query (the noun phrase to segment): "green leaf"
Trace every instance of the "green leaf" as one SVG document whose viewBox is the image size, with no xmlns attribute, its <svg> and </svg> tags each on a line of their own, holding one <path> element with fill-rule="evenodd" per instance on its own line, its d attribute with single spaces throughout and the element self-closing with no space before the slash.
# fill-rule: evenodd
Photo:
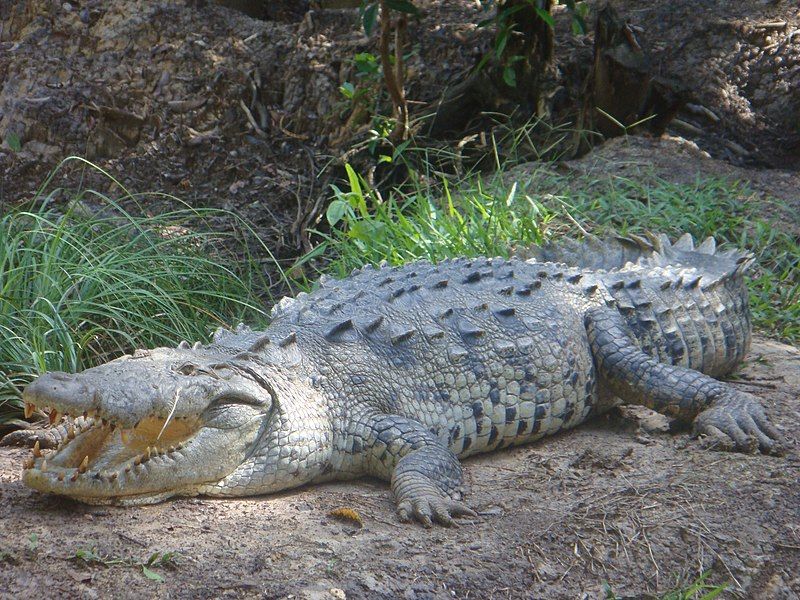
<svg viewBox="0 0 800 600">
<path fill-rule="evenodd" d="M 516 76 L 515 72 L 513 68 L 509 66 L 504 69 L 503 74 L 503 79 L 506 84 L 510 87 L 516 87 Z"/>
<path fill-rule="evenodd" d="M 501 58 L 507 43 L 511 30 L 510 28 L 505 28 L 500 31 L 496 39 L 495 44 L 495 54 L 498 59 Z"/>
<path fill-rule="evenodd" d="M 326 211 L 326 219 L 331 226 L 334 226 L 339 223 L 346 213 L 349 205 L 346 201 L 337 198 L 330 203 Z"/>
<path fill-rule="evenodd" d="M 409 139 L 399 144 L 394 150 L 391 159 L 393 161 L 398 159 L 402 154 L 406 148 L 410 144 L 411 140 Z"/>
<path fill-rule="evenodd" d="M 6 141 L 8 145 L 13 152 L 19 152 L 21 149 L 21 141 L 18 135 L 12 132 L 9 132 L 6 137 Z"/>
<path fill-rule="evenodd" d="M 355 86 L 349 82 L 345 82 L 340 86 L 339 90 L 342 95 L 348 99 L 352 99 L 355 95 Z"/>
<path fill-rule="evenodd" d="M 414 15 L 418 15 L 420 11 L 413 3 L 407 0 L 387 0 L 387 5 L 390 9 L 405 13 Z"/>
<path fill-rule="evenodd" d="M 368 3 L 364 2 L 360 9 L 364 31 L 367 36 L 370 36 L 375 27 L 377 20 L 377 12 L 378 6 L 377 2 Z"/>
<path fill-rule="evenodd" d="M 535 10 L 538 16 L 544 21 L 552 28 L 554 28 L 555 24 L 554 20 L 551 14 L 546 10 L 542 8 L 536 7 Z"/>
<path fill-rule="evenodd" d="M 150 580 L 155 581 L 160 583 L 164 581 L 164 577 L 161 575 L 153 571 L 146 566 L 142 564 L 142 571 L 145 577 Z"/>
</svg>

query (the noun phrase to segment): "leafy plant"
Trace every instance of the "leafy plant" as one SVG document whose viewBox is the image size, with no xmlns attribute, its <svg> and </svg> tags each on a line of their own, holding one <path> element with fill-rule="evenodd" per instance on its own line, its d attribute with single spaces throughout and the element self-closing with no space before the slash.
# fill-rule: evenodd
<svg viewBox="0 0 800 600">
<path fill-rule="evenodd" d="M 74 559 L 85 564 L 98 564 L 107 567 L 120 566 L 141 568 L 142 573 L 147 579 L 161 583 L 164 581 L 164 576 L 154 570 L 157 568 L 168 568 L 175 567 L 179 556 L 177 552 L 170 551 L 166 552 L 154 552 L 146 560 L 138 560 L 131 558 L 124 558 L 100 554 L 96 546 L 90 549 L 82 548 L 77 550 Z"/>
<path fill-rule="evenodd" d="M 137 217 L 124 210 L 119 202 L 97 192 L 88 191 L 74 199 L 87 198 L 106 207 L 101 212 L 87 215 L 76 201 L 67 209 L 54 208 L 55 191 L 38 199 L 32 209 L 8 213 L 0 221 L 0 421 L 20 415 L 20 389 L 37 374 L 49 370 L 75 371 L 103 362 L 134 348 L 176 344 L 182 339 L 205 339 L 214 328 L 243 320 L 258 322 L 266 317 L 254 290 L 266 287 L 258 279 L 259 269 L 248 259 L 239 264 L 225 246 L 234 243 L 244 252 L 242 223 L 223 211 L 183 209 L 153 217 Z M 227 218 L 235 231 L 224 235 L 211 230 L 208 219 Z"/>
</svg>

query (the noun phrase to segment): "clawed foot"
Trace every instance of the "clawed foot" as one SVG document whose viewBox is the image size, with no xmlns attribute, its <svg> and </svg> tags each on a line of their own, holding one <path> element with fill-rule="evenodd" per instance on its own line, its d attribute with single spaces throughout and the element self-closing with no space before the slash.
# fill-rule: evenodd
<svg viewBox="0 0 800 600">
<path fill-rule="evenodd" d="M 783 450 L 782 436 L 769 421 L 758 399 L 743 392 L 731 392 L 730 395 L 717 399 L 711 407 L 700 413 L 694 422 L 694 435 L 706 434 L 706 445 L 724 450 L 752 453 L 759 451 L 766 454 L 781 454 Z"/>
<path fill-rule="evenodd" d="M 33 447 L 38 442 L 41 449 L 48 449 L 57 447 L 61 437 L 54 429 L 20 429 L 10 433 L 0 439 L 0 446 L 16 446 Z"/>
<path fill-rule="evenodd" d="M 421 475 L 413 476 L 409 473 L 404 477 L 404 481 L 395 482 L 395 490 L 403 490 L 398 494 L 398 514 L 401 521 L 408 522 L 414 520 L 419 521 L 425 528 L 430 528 L 434 522 L 447 527 L 453 525 L 453 517 L 462 516 L 478 516 L 475 512 L 463 503 L 448 496 L 429 480 Z"/>
</svg>

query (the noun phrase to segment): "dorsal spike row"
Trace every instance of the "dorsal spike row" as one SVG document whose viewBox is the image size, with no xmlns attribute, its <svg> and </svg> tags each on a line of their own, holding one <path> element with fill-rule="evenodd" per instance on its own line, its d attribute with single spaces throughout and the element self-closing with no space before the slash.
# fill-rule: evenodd
<svg viewBox="0 0 800 600">
<path fill-rule="evenodd" d="M 476 305 L 474 308 L 475 311 L 483 311 L 488 309 L 489 307 L 488 303 L 484 302 L 483 303 Z"/>
<path fill-rule="evenodd" d="M 374 319 L 368 323 L 364 326 L 364 330 L 369 333 L 373 332 L 384 322 L 384 318 L 381 314 Z"/>
<path fill-rule="evenodd" d="M 439 319 L 444 319 L 448 318 L 452 316 L 454 312 L 454 308 L 448 308 L 439 314 Z"/>
<path fill-rule="evenodd" d="M 396 289 L 390 293 L 387 299 L 388 302 L 392 302 L 401 296 L 405 293 L 405 289 L 401 287 Z"/>
<path fill-rule="evenodd" d="M 410 329 L 405 331 L 395 334 L 391 336 L 391 344 L 395 345 L 399 344 L 408 340 L 416 333 L 414 329 Z"/>
<path fill-rule="evenodd" d="M 625 285 L 625 282 L 621 280 L 622 281 L 617 281 L 611 284 L 610 288 L 614 290 L 618 290 L 622 289 Z"/>
<path fill-rule="evenodd" d="M 479 271 L 474 271 L 466 276 L 461 282 L 465 284 L 478 282 L 482 276 Z"/>
<path fill-rule="evenodd" d="M 669 289 L 672 285 L 672 281 L 670 280 L 663 282 L 659 287 L 661 291 Z"/>
<path fill-rule="evenodd" d="M 636 303 L 636 308 L 640 310 L 644 310 L 648 309 L 652 307 L 652 302 L 650 301 L 644 301 L 637 304 Z"/>
<path fill-rule="evenodd" d="M 203 345 L 201 342 L 197 341 L 192 346 L 192 350 L 198 350 L 202 349 Z"/>
<path fill-rule="evenodd" d="M 699 253 L 713 255 L 716 251 L 716 241 L 714 237 L 709 236 L 695 249 Z"/>
<path fill-rule="evenodd" d="M 354 325 L 352 319 L 347 319 L 332 326 L 325 334 L 325 339 L 331 340 L 339 336 L 343 333 L 354 328 Z"/>
<path fill-rule="evenodd" d="M 461 320 L 458 324 L 458 329 L 461 334 L 466 337 L 473 338 L 479 337 L 484 335 L 485 330 L 481 329 L 470 322 L 465 320 Z"/>
<path fill-rule="evenodd" d="M 564 273 L 559 271 L 559 272 L 554 273 L 552 276 L 552 278 L 556 280 L 560 280 L 564 277 Z"/>
<path fill-rule="evenodd" d="M 297 334 L 294 330 L 288 334 L 288 335 L 278 342 L 278 344 L 281 348 L 285 348 L 290 345 L 296 342 L 297 338 Z"/>
<path fill-rule="evenodd" d="M 544 279 L 548 277 L 549 275 L 548 271 L 542 270 L 537 273 L 537 275 L 538 277 Z"/>
<path fill-rule="evenodd" d="M 663 309 L 656 312 L 656 316 L 659 318 L 664 318 L 668 316 L 672 313 L 672 309 L 668 307 Z"/>
<path fill-rule="evenodd" d="M 512 294 L 514 290 L 514 286 L 507 286 L 500 289 L 499 292 L 502 295 L 508 296 Z"/>
<path fill-rule="evenodd" d="M 566 281 L 571 284 L 576 284 L 580 282 L 584 275 L 580 274 L 576 274 L 570 276 L 566 278 Z"/>
<path fill-rule="evenodd" d="M 435 327 L 430 326 L 423 329 L 423 334 L 429 339 L 439 339 L 445 336 L 446 332 L 442 329 Z"/>
<path fill-rule="evenodd" d="M 685 233 L 673 244 L 673 248 L 677 250 L 690 252 L 694 250 L 694 240 L 690 233 Z"/>
<path fill-rule="evenodd" d="M 336 302 L 328 307 L 327 312 L 328 316 L 338 311 L 345 306 L 344 302 Z"/>
<path fill-rule="evenodd" d="M 454 345 L 448 348 L 448 355 L 450 359 L 454 362 L 458 362 L 464 358 L 468 355 L 468 351 L 464 347 Z"/>
<path fill-rule="evenodd" d="M 641 283 L 642 283 L 641 279 L 636 279 L 626 284 L 626 287 L 630 289 L 637 289 L 641 287 Z"/>
<path fill-rule="evenodd" d="M 494 314 L 500 317 L 511 317 L 515 315 L 516 311 L 515 307 L 502 307 L 494 310 Z"/>
<path fill-rule="evenodd" d="M 598 290 L 598 286 L 597 284 L 593 284 L 584 288 L 584 292 L 588 295 L 592 295 Z"/>
<path fill-rule="evenodd" d="M 268 335 L 262 335 L 250 346 L 249 351 L 252 352 L 258 352 L 262 350 L 266 347 L 272 343 Z"/>
<path fill-rule="evenodd" d="M 191 349 L 191 345 L 188 341 L 182 340 L 177 347 L 177 349 L 186 350 Z"/>
<path fill-rule="evenodd" d="M 441 289 L 445 288 L 449 285 L 449 281 L 448 279 L 444 279 L 439 281 L 432 285 L 433 290 L 434 289 Z"/>
<path fill-rule="evenodd" d="M 384 279 L 380 282 L 378 283 L 378 287 L 382 287 L 386 285 L 388 285 L 394 282 L 395 281 L 394 277 L 389 276 Z"/>
<path fill-rule="evenodd" d="M 688 289 L 694 289 L 698 287 L 701 281 L 702 277 L 703 276 L 699 276 L 689 281 L 685 284 L 685 288 Z"/>
</svg>

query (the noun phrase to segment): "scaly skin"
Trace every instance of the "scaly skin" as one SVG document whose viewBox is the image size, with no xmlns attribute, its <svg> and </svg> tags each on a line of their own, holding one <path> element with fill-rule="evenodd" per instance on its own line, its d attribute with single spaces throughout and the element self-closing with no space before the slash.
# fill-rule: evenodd
<svg viewBox="0 0 800 600">
<path fill-rule="evenodd" d="M 315 293 L 281 301 L 268 330 L 256 333 L 245 327 L 217 333 L 213 345 L 141 351 L 75 375 L 48 373 L 30 385 L 23 394 L 28 409 L 49 407 L 52 417 L 85 415 L 42 434 L 15 433 L 7 441 L 40 441 L 24 472 L 24 483 L 40 491 L 66 495 L 88 503 L 142 504 L 182 495 L 239 496 L 269 493 L 317 481 L 374 475 L 391 482 L 401 518 L 450 524 L 453 516 L 475 514 L 459 500 L 462 457 L 531 441 L 576 425 L 620 402 L 643 404 L 689 423 L 727 449 L 778 452 L 780 439 L 756 399 L 710 377 L 729 373 L 745 355 L 750 342 L 750 321 L 742 275 L 751 257 L 737 253 L 717 254 L 712 239 L 696 250 L 687 236 L 673 246 L 663 237 L 575 241 L 539 250 L 531 260 L 459 259 L 435 265 L 421 262 L 398 268 L 366 268 L 341 281 L 326 280 Z M 42 452 L 44 442 L 59 445 L 55 453 Z"/>
</svg>

